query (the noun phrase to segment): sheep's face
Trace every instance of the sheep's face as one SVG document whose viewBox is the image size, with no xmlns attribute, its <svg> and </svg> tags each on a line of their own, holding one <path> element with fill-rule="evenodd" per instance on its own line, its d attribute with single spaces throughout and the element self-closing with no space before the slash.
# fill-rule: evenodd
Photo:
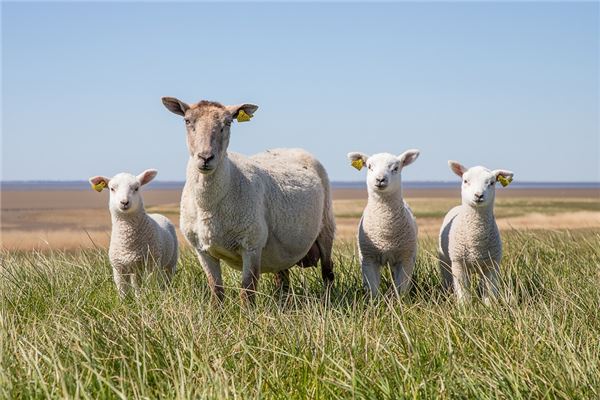
<svg viewBox="0 0 600 400">
<path fill-rule="evenodd" d="M 411 164 L 419 157 L 419 150 L 409 150 L 398 156 L 388 153 L 380 153 L 370 156 L 360 153 L 353 152 L 348 154 L 348 157 L 353 163 L 359 160 L 367 167 L 367 187 L 370 192 L 383 193 L 392 193 L 400 190 L 401 186 L 401 172 L 404 167 Z"/>
<path fill-rule="evenodd" d="M 501 175 L 507 178 L 514 176 L 512 172 L 504 170 L 490 170 L 484 167 L 480 166 L 473 167 L 468 169 L 462 165 L 454 161 L 448 161 L 452 171 L 462 178 L 462 187 L 461 189 L 462 203 L 475 208 L 483 208 L 493 206 L 495 198 L 495 187 L 498 180 L 498 176 Z"/>
<path fill-rule="evenodd" d="M 230 136 L 230 129 L 232 122 L 242 110 L 251 117 L 258 107 L 250 104 L 231 106 L 225 106 L 215 102 L 203 101 L 191 106 L 175 98 L 165 97 L 162 100 L 164 105 L 171 111 L 184 117 L 187 133 L 187 143 L 191 159 L 195 162 L 200 173 L 208 175 L 214 172 L 226 155 Z"/>
<path fill-rule="evenodd" d="M 156 170 L 151 169 L 144 172 L 137 176 L 127 173 L 119 173 L 112 178 L 108 178 L 100 176 L 90 178 L 91 185 L 97 185 L 102 182 L 109 190 L 110 195 L 109 206 L 111 213 L 116 214 L 132 214 L 144 209 L 143 203 L 139 188 L 151 181 L 157 174 Z"/>
</svg>

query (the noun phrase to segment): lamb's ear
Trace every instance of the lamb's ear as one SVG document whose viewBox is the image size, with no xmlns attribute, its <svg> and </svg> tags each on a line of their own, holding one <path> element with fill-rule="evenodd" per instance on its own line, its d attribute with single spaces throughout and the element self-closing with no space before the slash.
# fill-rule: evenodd
<svg viewBox="0 0 600 400">
<path fill-rule="evenodd" d="M 449 159 L 448 164 L 450 168 L 454 173 L 460 177 L 464 176 L 463 175 L 467 170 L 468 169 L 458 162 L 456 161 L 450 160 Z"/>
<path fill-rule="evenodd" d="M 491 172 L 496 176 L 496 181 L 501 183 L 502 186 L 505 187 L 509 185 L 512 182 L 514 174 L 512 171 L 498 169 Z"/>
<path fill-rule="evenodd" d="M 398 159 L 403 167 L 411 164 L 419 157 L 420 153 L 420 151 L 416 149 L 410 149 L 398 156 Z"/>
<path fill-rule="evenodd" d="M 137 179 L 140 184 L 140 185 L 144 185 L 148 183 L 153 180 L 156 176 L 158 172 L 156 169 L 148 169 L 143 172 L 137 176 Z"/>
<path fill-rule="evenodd" d="M 95 176 L 88 179 L 93 189 L 99 192 L 101 192 L 104 188 L 108 187 L 108 185 L 110 180 L 111 179 L 103 176 Z"/>
<path fill-rule="evenodd" d="M 249 121 L 258 108 L 258 106 L 253 104 L 241 104 L 239 105 L 234 105 L 226 106 L 226 108 L 231 114 L 233 119 L 237 119 L 238 122 L 242 122 Z"/>
<path fill-rule="evenodd" d="M 364 165 L 367 161 L 369 157 L 369 156 L 363 153 L 357 152 L 351 152 L 347 154 L 348 159 L 351 161 L 351 165 L 356 168 L 356 169 L 361 170 Z"/>
<path fill-rule="evenodd" d="M 162 97 L 162 102 L 167 109 L 172 112 L 179 115 L 184 116 L 186 111 L 190 108 L 189 105 L 173 97 Z"/>
</svg>

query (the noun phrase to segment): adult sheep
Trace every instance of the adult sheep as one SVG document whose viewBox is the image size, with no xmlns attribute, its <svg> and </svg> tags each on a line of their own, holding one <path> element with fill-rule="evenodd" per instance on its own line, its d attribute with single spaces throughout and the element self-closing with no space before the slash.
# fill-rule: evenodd
<svg viewBox="0 0 600 400">
<path fill-rule="evenodd" d="M 252 301 L 261 272 L 277 273 L 280 284 L 286 288 L 289 283 L 289 268 L 295 265 L 316 266 L 320 258 L 322 277 L 326 286 L 334 279 L 331 255 L 335 229 L 329 181 L 325 169 L 312 155 L 301 149 L 275 149 L 249 157 L 227 151 L 232 120 L 248 121 L 259 107 L 251 104 L 225 106 L 217 102 L 205 101 L 190 105 L 171 97 L 163 97 L 162 102 L 168 110 L 183 117 L 186 125 L 189 154 L 186 179 L 181 201 L 180 228 L 189 242 L 195 249 L 207 277 L 211 291 L 219 300 L 223 298 L 223 287 L 220 260 L 242 272 L 242 298 Z"/>
</svg>

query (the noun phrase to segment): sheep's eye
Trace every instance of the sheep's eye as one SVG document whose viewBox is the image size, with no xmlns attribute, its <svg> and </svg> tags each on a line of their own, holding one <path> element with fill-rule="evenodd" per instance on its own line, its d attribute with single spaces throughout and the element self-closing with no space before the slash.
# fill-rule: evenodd
<svg viewBox="0 0 600 400">
<path fill-rule="evenodd" d="M 370 170 L 372 170 L 372 165 L 367 165 L 367 168 Z"/>
<path fill-rule="evenodd" d="M 468 184 L 468 181 L 465 179 L 463 182 L 463 183 Z"/>
<path fill-rule="evenodd" d="M 135 187 L 137 188 L 134 188 L 134 192 L 137 192 L 139 189 L 139 187 Z"/>
<path fill-rule="evenodd" d="M 393 173 L 398 172 L 398 166 L 395 166 L 392 170 Z"/>
<path fill-rule="evenodd" d="M 191 123 L 192 122 L 188 119 L 185 119 L 185 124 L 189 126 Z"/>
<path fill-rule="evenodd" d="M 493 186 L 495 183 L 495 181 L 491 181 L 489 184 L 489 186 Z"/>
<path fill-rule="evenodd" d="M 113 192 L 116 190 L 114 188 L 110 188 L 110 191 Z"/>
</svg>

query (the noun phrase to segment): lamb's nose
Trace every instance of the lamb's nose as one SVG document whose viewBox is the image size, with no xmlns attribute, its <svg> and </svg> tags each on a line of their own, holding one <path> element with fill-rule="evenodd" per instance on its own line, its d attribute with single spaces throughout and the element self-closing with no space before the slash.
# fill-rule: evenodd
<svg viewBox="0 0 600 400">
<path fill-rule="evenodd" d="M 121 205 L 126 206 L 130 205 L 129 204 L 129 200 L 122 200 L 120 201 Z"/>
<path fill-rule="evenodd" d="M 381 178 L 376 178 L 376 181 L 378 184 L 385 183 L 386 179 L 385 177 L 379 177 Z"/>
<path fill-rule="evenodd" d="M 478 200 L 483 200 L 484 195 L 481 193 L 475 193 L 475 195 L 474 195 L 476 199 L 476 200 L 480 201 Z"/>
</svg>

